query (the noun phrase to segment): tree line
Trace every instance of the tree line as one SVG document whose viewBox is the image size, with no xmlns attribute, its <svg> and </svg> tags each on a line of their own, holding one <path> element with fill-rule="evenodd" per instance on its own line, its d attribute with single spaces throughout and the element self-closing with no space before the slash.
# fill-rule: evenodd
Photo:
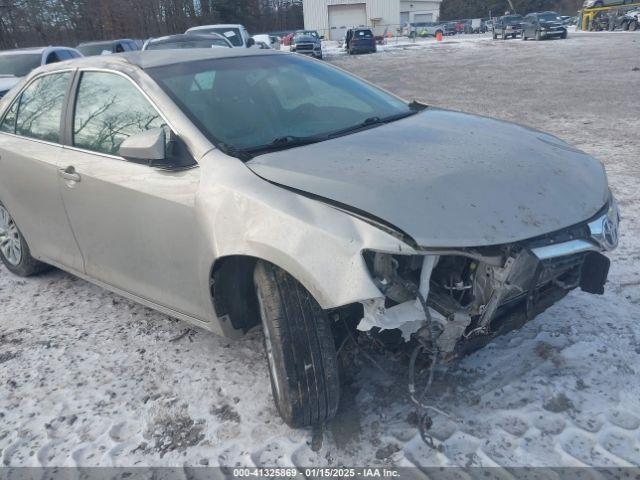
<svg viewBox="0 0 640 480">
<path fill-rule="evenodd" d="M 4 49 L 43 45 L 63 45 L 74 46 L 83 41 L 123 38 L 141 39 L 183 32 L 192 26 L 216 23 L 242 23 L 252 33 L 292 30 L 303 27 L 302 0 L 0 0 L 0 48 Z"/>
<path fill-rule="evenodd" d="M 493 17 L 503 15 L 506 11 L 522 14 L 539 11 L 555 11 L 561 14 L 570 15 L 575 15 L 578 9 L 582 7 L 583 0 L 510 0 L 468 0 L 443 0 L 441 7 L 441 19 L 446 20 L 473 18 L 487 18 L 491 12 Z"/>
</svg>

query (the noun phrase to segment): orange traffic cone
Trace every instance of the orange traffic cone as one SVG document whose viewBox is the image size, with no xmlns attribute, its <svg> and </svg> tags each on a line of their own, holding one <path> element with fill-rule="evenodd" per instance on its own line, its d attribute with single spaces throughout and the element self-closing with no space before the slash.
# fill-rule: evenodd
<svg viewBox="0 0 640 480">
<path fill-rule="evenodd" d="M 437 32 L 436 36 L 436 40 L 439 42 L 441 42 L 443 39 L 443 34 L 441 32 Z"/>
</svg>

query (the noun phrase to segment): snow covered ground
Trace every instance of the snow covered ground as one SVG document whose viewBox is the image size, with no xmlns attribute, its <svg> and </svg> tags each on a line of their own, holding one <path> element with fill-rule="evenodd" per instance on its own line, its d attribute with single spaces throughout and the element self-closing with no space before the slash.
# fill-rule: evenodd
<svg viewBox="0 0 640 480">
<path fill-rule="evenodd" d="M 447 412 L 450 418 L 435 415 L 432 432 L 440 448 L 435 450 L 425 446 L 415 427 L 416 414 L 406 394 L 406 360 L 398 356 L 371 351 L 383 372 L 352 348 L 344 351 L 343 400 L 338 418 L 320 432 L 290 430 L 281 422 L 273 405 L 260 333 L 256 330 L 237 343 L 222 339 L 130 302 L 57 270 L 32 279 L 17 279 L 0 266 L 0 463 L 32 466 L 255 465 L 523 466 L 624 466 L 640 464 L 640 144 L 640 101 L 636 91 L 640 85 L 639 34 L 601 34 L 573 35 L 569 40 L 544 42 L 493 41 L 484 36 L 457 37 L 441 44 L 425 42 L 423 48 L 404 47 L 358 57 L 337 56 L 331 61 L 408 98 L 417 98 L 435 105 L 500 117 L 548 130 L 603 160 L 614 191 L 620 202 L 624 219 L 620 249 L 616 252 L 607 293 L 601 297 L 575 292 L 533 321 L 456 364 L 439 368 L 429 401 Z"/>
</svg>

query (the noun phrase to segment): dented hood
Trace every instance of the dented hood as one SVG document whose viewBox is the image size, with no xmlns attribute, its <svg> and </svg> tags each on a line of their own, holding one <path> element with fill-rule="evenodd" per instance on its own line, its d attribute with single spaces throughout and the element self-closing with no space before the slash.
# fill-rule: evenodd
<svg viewBox="0 0 640 480">
<path fill-rule="evenodd" d="M 518 125 L 483 117 L 436 109 L 430 109 L 399 121 L 328 141 L 259 156 L 247 164 L 257 174 L 270 182 L 305 192 L 367 213 L 397 227 L 424 247 L 464 247 L 494 245 L 523 240 L 561 229 L 591 218 L 603 207 L 609 197 L 605 170 L 597 160 L 550 135 Z"/>
</svg>

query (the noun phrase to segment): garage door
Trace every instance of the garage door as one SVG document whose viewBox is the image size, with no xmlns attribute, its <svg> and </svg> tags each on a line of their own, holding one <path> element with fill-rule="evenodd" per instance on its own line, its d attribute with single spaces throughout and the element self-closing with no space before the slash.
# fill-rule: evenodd
<svg viewBox="0 0 640 480">
<path fill-rule="evenodd" d="M 433 20 L 433 14 L 429 13 L 430 14 L 420 14 L 416 13 L 414 16 L 414 23 L 419 23 L 432 22 Z"/>
<path fill-rule="evenodd" d="M 340 40 L 345 36 L 347 28 L 354 26 L 365 25 L 367 24 L 366 7 L 364 3 L 359 4 L 341 5 L 332 5 L 328 6 L 328 10 L 330 34 L 330 40 Z"/>
</svg>

